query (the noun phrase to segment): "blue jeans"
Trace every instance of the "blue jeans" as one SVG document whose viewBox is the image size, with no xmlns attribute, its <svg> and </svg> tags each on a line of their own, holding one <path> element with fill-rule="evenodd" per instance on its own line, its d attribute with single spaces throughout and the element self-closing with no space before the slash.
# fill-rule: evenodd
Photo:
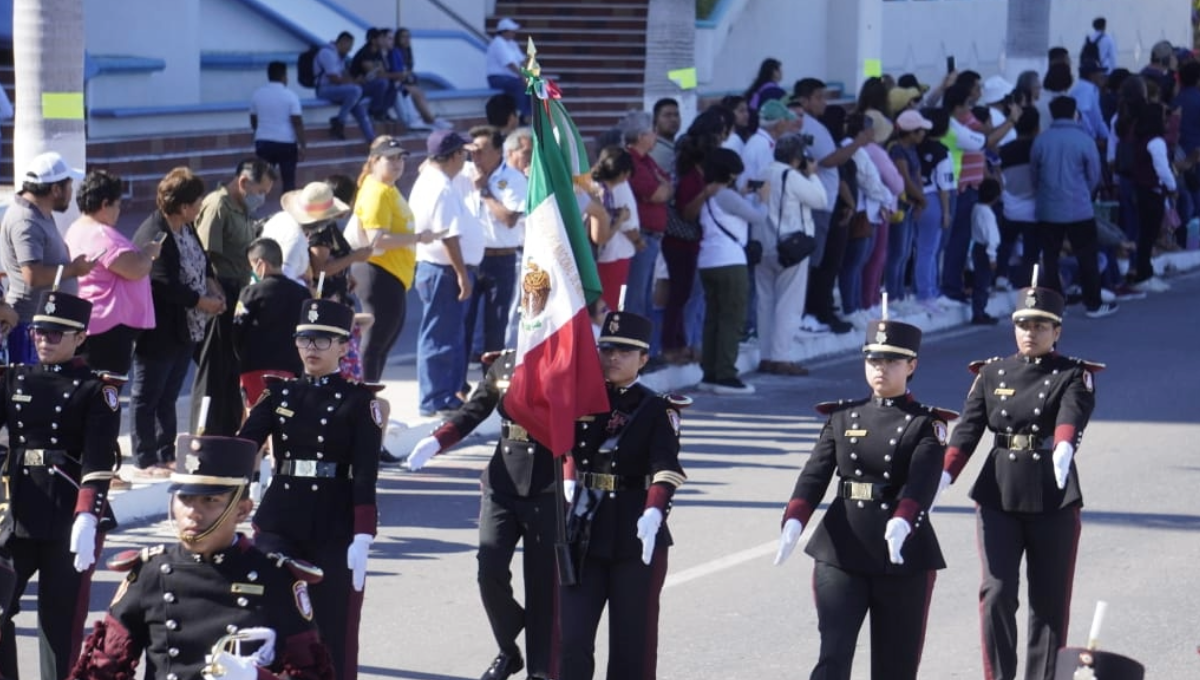
<svg viewBox="0 0 1200 680">
<path fill-rule="evenodd" d="M 890 225 L 887 257 L 885 265 L 884 284 L 887 291 L 893 301 L 903 300 L 905 296 L 905 287 L 904 282 L 908 261 L 912 255 L 915 236 L 915 230 L 911 207 L 900 223 L 894 223 Z"/>
<path fill-rule="evenodd" d="M 423 313 L 418 331 L 417 352 L 417 368 L 419 388 L 419 410 L 424 416 L 443 410 L 460 408 L 463 403 L 456 394 L 462 389 L 466 378 L 467 355 L 465 319 L 468 303 L 458 301 L 459 291 L 456 272 L 452 267 L 424 262 L 417 262 L 414 285 L 423 306 Z"/>
<path fill-rule="evenodd" d="M 138 468 L 146 468 L 161 462 L 175 461 L 175 441 L 177 433 L 176 404 L 194 352 L 195 343 L 187 343 L 169 351 L 151 355 L 135 352 L 132 364 L 130 406 L 132 414 L 131 440 L 134 460 Z"/>
<path fill-rule="evenodd" d="M 481 262 L 466 317 L 466 337 L 472 344 L 469 354 L 470 360 L 486 352 L 504 350 L 516 285 L 516 272 L 517 254 L 485 256 Z M 482 346 L 477 342 L 476 321 L 482 315 Z"/>
<path fill-rule="evenodd" d="M 874 225 L 872 227 L 872 234 L 864 238 L 850 239 L 847 245 L 838 281 L 842 304 L 842 314 L 847 315 L 859 310 L 862 302 L 862 275 L 863 269 L 874 247 L 875 241 Z"/>
<path fill-rule="evenodd" d="M 1136 186 L 1132 179 L 1118 177 L 1119 218 L 1121 228 L 1129 240 L 1133 241 L 1137 240 L 1139 221 L 1138 217 L 1137 194 Z M 1182 191 L 1181 197 L 1186 194 Z"/>
<path fill-rule="evenodd" d="M 632 257 L 627 280 L 624 310 L 633 313 L 648 317 L 652 309 L 652 300 L 655 266 L 661 247 L 662 235 L 642 231 L 646 247 Z"/>
<path fill-rule="evenodd" d="M 363 96 L 371 99 L 368 110 L 371 114 L 381 116 L 386 114 L 388 110 L 395 105 L 396 91 L 394 81 L 382 78 L 377 78 L 364 82 L 361 86 Z"/>
<path fill-rule="evenodd" d="M 938 295 L 938 257 L 944 234 L 942 227 L 943 214 L 941 202 L 937 192 L 926 192 L 927 207 L 918 217 L 915 224 L 916 257 L 914 265 L 914 282 L 917 299 L 923 301 L 934 300 Z"/>
<path fill-rule="evenodd" d="M 516 76 L 506 75 L 489 75 L 487 78 L 489 87 L 500 90 L 513 97 L 516 102 L 520 116 L 523 120 L 527 120 L 531 114 L 531 103 L 530 98 L 526 91 L 524 80 Z"/>
<path fill-rule="evenodd" d="M 971 217 L 973 209 L 978 200 L 978 190 L 972 186 L 959 190 L 955 210 L 955 216 L 945 245 L 941 283 L 942 294 L 949 298 L 958 299 L 965 299 L 964 288 L 964 276 L 971 239 Z"/>
<path fill-rule="evenodd" d="M 17 324 L 10 332 L 8 336 L 8 362 L 14 364 L 24 364 L 33 365 L 39 362 L 35 346 L 29 334 L 30 324 L 22 322 Z"/>
<path fill-rule="evenodd" d="M 352 114 L 358 123 L 366 141 L 371 142 L 375 137 L 375 132 L 369 116 L 363 103 L 363 90 L 359 85 L 349 83 L 345 84 L 320 84 L 316 90 L 317 97 L 341 106 L 336 118 L 340 123 L 345 123 L 347 115 Z"/>
<path fill-rule="evenodd" d="M 684 308 L 684 317 L 685 333 L 690 347 L 700 347 L 703 337 L 703 326 L 706 310 L 706 296 L 697 270 L 695 276 L 695 282 L 690 296 Z"/>
</svg>

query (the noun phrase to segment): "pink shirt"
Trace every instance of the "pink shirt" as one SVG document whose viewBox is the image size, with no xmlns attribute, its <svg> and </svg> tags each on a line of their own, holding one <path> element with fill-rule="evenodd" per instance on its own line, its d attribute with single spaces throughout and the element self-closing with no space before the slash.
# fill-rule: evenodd
<svg viewBox="0 0 1200 680">
<path fill-rule="evenodd" d="M 79 279 L 79 296 L 93 303 L 88 332 L 91 336 L 103 333 L 119 325 L 140 329 L 154 328 L 155 320 L 149 276 L 129 281 L 108 268 L 123 252 L 141 252 L 132 242 L 118 231 L 87 216 L 81 216 L 68 229 L 65 239 L 72 258 L 85 255 L 91 258 L 104 251 L 95 268 L 87 275 Z"/>
</svg>

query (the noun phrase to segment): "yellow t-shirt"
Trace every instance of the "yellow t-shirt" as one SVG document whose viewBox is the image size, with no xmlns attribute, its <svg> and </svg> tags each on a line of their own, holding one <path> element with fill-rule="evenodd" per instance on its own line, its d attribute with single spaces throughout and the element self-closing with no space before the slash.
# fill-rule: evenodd
<svg viewBox="0 0 1200 680">
<path fill-rule="evenodd" d="M 386 233 L 412 234 L 413 215 L 409 206 L 395 186 L 384 184 L 372 176 L 367 176 L 359 189 L 355 203 L 354 212 L 365 230 L 380 229 Z M 406 289 L 410 289 L 414 275 L 416 256 L 413 246 L 388 249 L 374 255 L 367 261 L 384 269 L 402 282 Z"/>
</svg>

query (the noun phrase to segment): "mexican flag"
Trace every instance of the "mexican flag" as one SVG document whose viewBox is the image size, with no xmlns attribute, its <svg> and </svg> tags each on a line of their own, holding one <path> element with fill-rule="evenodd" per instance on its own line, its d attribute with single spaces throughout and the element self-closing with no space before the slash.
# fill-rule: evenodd
<svg viewBox="0 0 1200 680">
<path fill-rule="evenodd" d="M 608 410 L 609 405 L 587 304 L 600 296 L 601 287 L 589 241 L 574 192 L 572 173 L 587 172 L 586 156 L 578 131 L 558 100 L 553 85 L 534 77 L 533 152 L 527 204 L 526 239 L 519 284 L 521 314 L 515 368 L 503 403 L 508 416 L 557 457 L 568 453 L 573 448 L 576 418 Z"/>
</svg>

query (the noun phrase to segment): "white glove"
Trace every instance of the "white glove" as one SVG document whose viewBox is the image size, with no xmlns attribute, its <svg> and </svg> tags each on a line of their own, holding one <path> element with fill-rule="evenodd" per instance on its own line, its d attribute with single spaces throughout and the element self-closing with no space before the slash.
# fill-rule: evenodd
<svg viewBox="0 0 1200 680">
<path fill-rule="evenodd" d="M 637 522 L 637 536 L 641 541 L 643 546 L 642 553 L 642 560 L 645 565 L 650 565 L 655 547 L 657 534 L 662 524 L 663 518 L 662 512 L 657 508 L 652 507 L 645 510 Z"/>
<path fill-rule="evenodd" d="M 781 533 L 779 545 L 774 561 L 774 565 L 778 566 L 784 563 L 790 556 L 794 550 L 803 531 L 803 525 L 801 521 L 792 517 L 784 523 Z"/>
<path fill-rule="evenodd" d="M 929 508 L 929 512 L 933 512 L 932 511 L 939 501 L 941 496 L 944 492 L 952 483 L 952 479 L 949 473 L 945 471 L 942 471 L 938 488 L 932 501 Z"/>
<path fill-rule="evenodd" d="M 422 439 L 415 444 L 406 461 L 406 465 L 410 471 L 417 471 L 423 468 L 428 461 L 441 450 L 441 445 L 435 437 L 430 436 Z"/>
<path fill-rule="evenodd" d="M 905 563 L 900 551 L 906 539 L 911 533 L 912 529 L 908 521 L 902 518 L 894 517 L 887 522 L 885 530 L 884 537 L 888 547 L 890 561 L 894 564 L 900 565 Z"/>
<path fill-rule="evenodd" d="M 361 592 L 364 588 L 369 550 L 374 538 L 367 534 L 355 534 L 352 542 L 348 549 L 347 558 L 347 566 L 352 572 L 352 584 L 355 591 Z"/>
<path fill-rule="evenodd" d="M 1068 479 L 1074 452 L 1074 448 L 1071 443 L 1064 441 L 1057 444 L 1053 451 L 1052 458 L 1054 466 L 1054 473 L 1057 485 L 1059 489 L 1065 489 Z"/>
<path fill-rule="evenodd" d="M 81 573 L 86 571 L 95 563 L 97 517 L 90 513 L 79 513 L 75 519 L 71 530 L 70 541 L 70 552 L 74 554 L 74 568 Z"/>
<path fill-rule="evenodd" d="M 240 657 L 240 641 L 262 641 L 261 646 L 252 654 L 246 657 L 258 666 L 266 667 L 274 664 L 275 654 L 275 648 L 277 636 L 273 628 L 263 627 L 252 627 L 239 630 L 237 634 L 239 642 L 238 653 Z"/>
<path fill-rule="evenodd" d="M 563 489 L 565 501 L 569 504 L 573 502 L 577 484 L 576 480 L 570 479 L 563 479 Z"/>
<path fill-rule="evenodd" d="M 203 676 L 207 680 L 255 680 L 258 676 L 258 667 L 253 657 L 242 657 L 234 655 L 226 651 L 221 651 L 215 659 L 210 659 Z M 218 670 L 219 674 L 211 671 Z"/>
</svg>

